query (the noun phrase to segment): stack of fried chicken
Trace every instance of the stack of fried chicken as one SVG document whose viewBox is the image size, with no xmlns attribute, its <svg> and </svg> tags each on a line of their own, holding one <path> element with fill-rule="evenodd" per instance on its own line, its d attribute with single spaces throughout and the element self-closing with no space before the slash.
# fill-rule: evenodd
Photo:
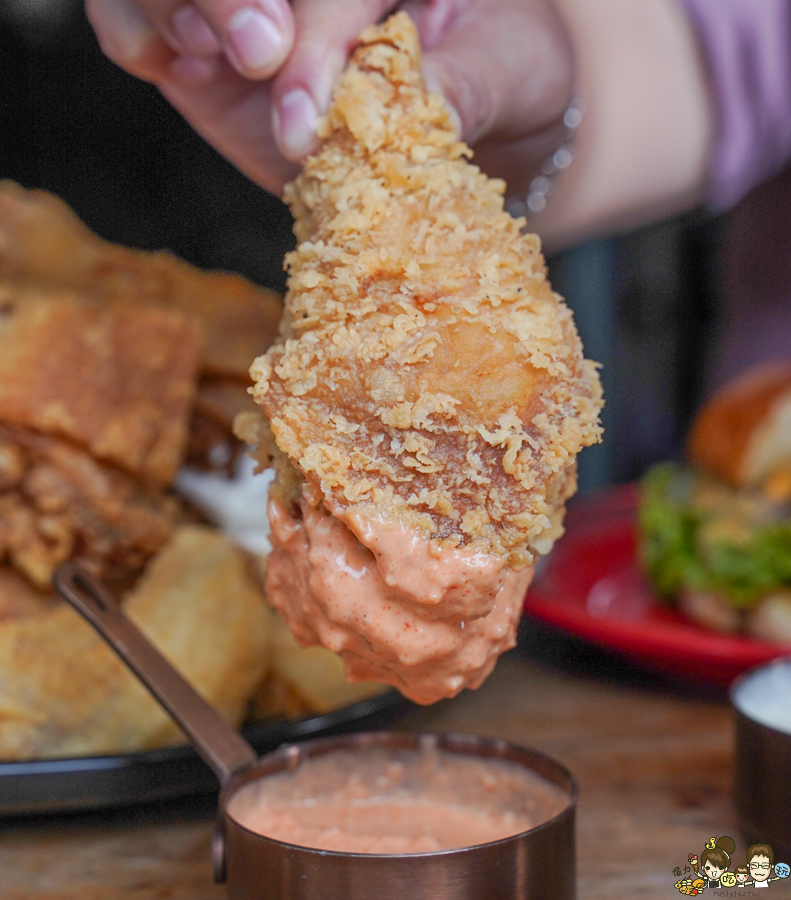
<svg viewBox="0 0 791 900">
<path fill-rule="evenodd" d="M 0 182 L 0 760 L 137 750 L 184 739 L 178 730 L 87 624 L 53 594 L 50 584 L 54 569 L 65 559 L 81 562 L 124 598 L 125 609 L 161 650 L 229 720 L 239 725 L 251 701 L 262 713 L 305 712 L 338 702 L 339 696 L 312 696 L 308 677 L 306 698 L 300 692 L 302 677 L 264 601 L 254 562 L 172 489 L 174 478 L 185 462 L 201 469 L 226 470 L 242 445 L 230 433 L 231 418 L 250 401 L 248 361 L 274 338 L 282 307 L 279 297 L 234 275 L 202 272 L 166 253 L 144 253 L 109 244 L 90 232 L 67 206 L 50 194 Z M 297 671 L 288 680 L 267 676 L 275 653 Z"/>
<path fill-rule="evenodd" d="M 0 192 L 0 518 L 0 554 L 37 589 L 48 589 L 54 567 L 68 557 L 85 562 L 103 579 L 121 584 L 137 575 L 146 559 L 167 541 L 183 512 L 168 489 L 185 456 L 217 456 L 216 442 L 199 439 L 213 429 L 227 442 L 230 421 L 246 399 L 246 364 L 253 349 L 272 338 L 280 312 L 279 298 L 233 275 L 202 273 L 166 253 L 148 254 L 108 244 L 91 233 L 62 202 L 47 194 L 4 183 Z"/>
</svg>

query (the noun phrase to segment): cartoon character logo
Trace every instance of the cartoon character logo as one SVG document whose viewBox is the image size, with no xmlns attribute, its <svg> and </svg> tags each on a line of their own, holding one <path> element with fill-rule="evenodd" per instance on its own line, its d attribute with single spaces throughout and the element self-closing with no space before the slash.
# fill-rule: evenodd
<svg viewBox="0 0 791 900">
<path fill-rule="evenodd" d="M 767 844 L 759 843 L 749 846 L 747 853 L 747 864 L 752 882 L 752 887 L 759 889 L 769 887 L 770 882 L 788 877 L 791 872 L 791 868 L 785 863 L 774 863 L 773 849 Z M 771 876 L 773 867 L 775 875 Z"/>
<path fill-rule="evenodd" d="M 705 882 L 700 878 L 688 877 L 679 881 L 675 885 L 676 889 L 681 893 L 690 896 L 695 896 L 703 891 Z"/>
<path fill-rule="evenodd" d="M 735 842 L 730 836 L 710 837 L 701 855 L 699 865 L 696 860 L 692 864 L 699 878 L 705 881 L 704 887 L 718 889 L 722 887 L 722 876 L 727 873 L 730 866 L 731 856 L 735 850 Z"/>
<path fill-rule="evenodd" d="M 749 877 L 749 868 L 745 865 L 739 865 L 734 870 L 735 883 L 740 887 L 744 887 Z"/>
<path fill-rule="evenodd" d="M 775 863 L 772 849 L 767 843 L 752 844 L 747 851 L 746 865 L 738 865 L 732 872 L 728 871 L 735 848 L 735 840 L 727 836 L 713 837 L 707 842 L 699 860 L 695 854 L 690 854 L 683 870 L 678 866 L 673 870 L 675 875 L 687 875 L 676 883 L 675 887 L 680 893 L 691 896 L 701 893 L 707 888 L 713 889 L 738 887 L 765 888 L 773 881 L 791 876 L 791 866 L 785 863 Z"/>
</svg>

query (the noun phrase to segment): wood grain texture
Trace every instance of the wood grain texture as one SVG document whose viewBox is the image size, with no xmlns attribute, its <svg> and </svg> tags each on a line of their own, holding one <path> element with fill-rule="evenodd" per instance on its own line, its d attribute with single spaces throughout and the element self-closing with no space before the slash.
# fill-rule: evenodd
<svg viewBox="0 0 791 900">
<path fill-rule="evenodd" d="M 726 698 L 648 676 L 604 654 L 531 625 L 524 629 L 519 648 L 502 659 L 491 678 L 479 691 L 409 713 L 398 725 L 409 729 L 470 732 L 502 737 L 550 753 L 572 770 L 581 786 L 578 819 L 578 880 L 580 900 L 601 900 L 631 896 L 649 900 L 675 896 L 673 867 L 684 864 L 690 852 L 700 855 L 710 835 L 732 834 L 737 841 L 737 857 L 743 852 L 730 799 L 732 720 Z M 211 884 L 209 852 L 214 810 L 210 798 L 191 802 L 94 815 L 9 821 L 0 824 L 0 898 L 7 900 L 115 900 L 216 900 L 225 896 L 224 888 Z M 772 884 L 773 898 L 791 896 L 788 885 Z"/>
</svg>

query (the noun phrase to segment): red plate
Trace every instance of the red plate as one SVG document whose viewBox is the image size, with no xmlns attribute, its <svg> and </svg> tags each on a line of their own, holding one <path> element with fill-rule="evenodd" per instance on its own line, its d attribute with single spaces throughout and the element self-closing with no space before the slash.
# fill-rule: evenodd
<svg viewBox="0 0 791 900">
<path fill-rule="evenodd" d="M 776 644 L 749 638 L 723 635 L 702 628 L 662 602 L 644 576 L 636 556 L 637 539 L 635 515 L 638 493 L 636 486 L 628 485 L 577 501 L 567 515 L 567 531 L 541 569 L 526 599 L 525 612 L 537 619 L 664 672 L 716 684 L 729 684 L 740 672 L 768 660 L 791 653 L 791 644 Z"/>
</svg>

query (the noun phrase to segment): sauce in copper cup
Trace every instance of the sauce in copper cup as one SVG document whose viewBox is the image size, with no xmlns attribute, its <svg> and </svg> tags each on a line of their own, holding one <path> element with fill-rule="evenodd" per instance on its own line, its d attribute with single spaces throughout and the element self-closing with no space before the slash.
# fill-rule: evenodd
<svg viewBox="0 0 791 900">
<path fill-rule="evenodd" d="M 558 763 L 540 753 L 499 740 L 467 735 L 427 735 L 393 732 L 363 733 L 286 745 L 262 758 L 192 689 L 125 616 L 108 591 L 77 566 L 66 563 L 56 574 L 56 588 L 99 632 L 179 724 L 220 780 L 219 810 L 212 850 L 215 880 L 226 881 L 230 900 L 523 900 L 572 900 L 575 896 L 575 816 L 577 789 L 572 776 Z"/>
</svg>

